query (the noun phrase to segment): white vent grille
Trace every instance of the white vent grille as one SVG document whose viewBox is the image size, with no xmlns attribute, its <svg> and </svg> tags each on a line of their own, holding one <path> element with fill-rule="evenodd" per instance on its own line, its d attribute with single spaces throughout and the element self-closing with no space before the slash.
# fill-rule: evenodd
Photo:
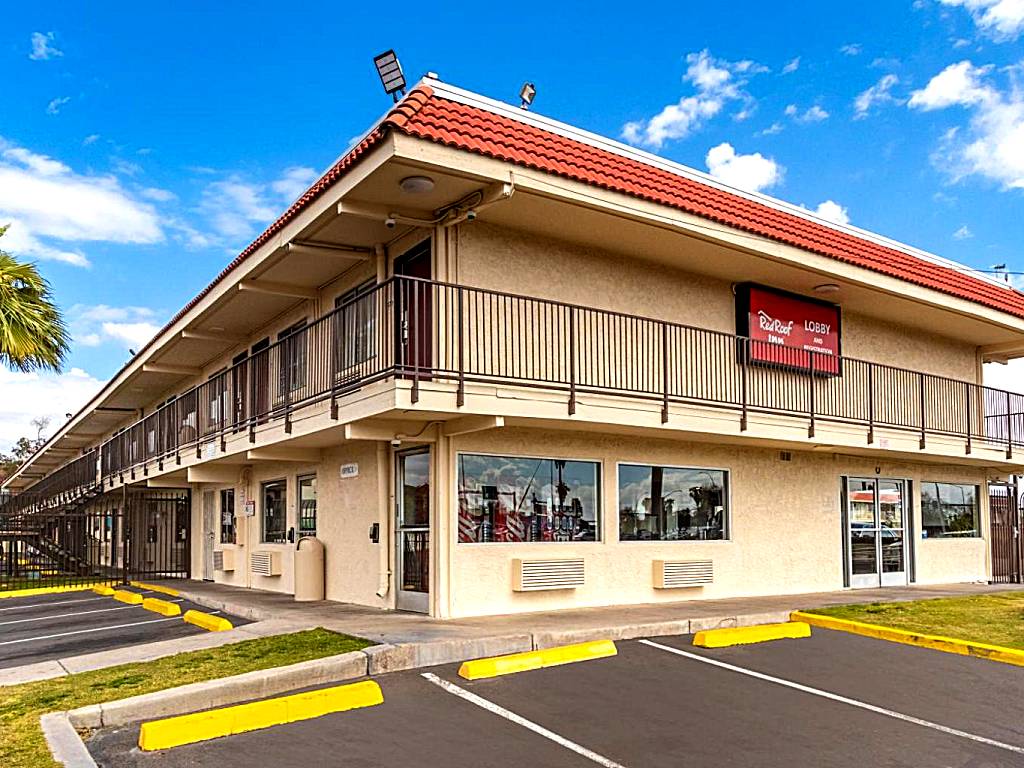
<svg viewBox="0 0 1024 768">
<path fill-rule="evenodd" d="M 658 589 L 696 587 L 713 584 L 713 560 L 654 560 L 654 587 Z"/>
<path fill-rule="evenodd" d="M 573 589 L 584 585 L 584 558 L 574 558 L 570 559 L 542 560 L 533 560 L 513 559 L 513 590 L 518 592 L 531 591 Z"/>
<path fill-rule="evenodd" d="M 281 573 L 281 556 L 279 552 L 265 551 L 256 551 L 251 553 L 250 558 L 250 570 L 252 574 L 267 577 L 279 576 Z"/>
<path fill-rule="evenodd" d="M 218 571 L 227 572 L 235 570 L 235 554 L 233 550 L 215 550 L 213 554 L 213 564 L 214 570 Z"/>
</svg>

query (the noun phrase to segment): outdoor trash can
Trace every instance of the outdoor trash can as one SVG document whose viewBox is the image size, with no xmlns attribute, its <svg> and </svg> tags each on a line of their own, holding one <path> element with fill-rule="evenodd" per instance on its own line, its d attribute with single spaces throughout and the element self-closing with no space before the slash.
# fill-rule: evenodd
<svg viewBox="0 0 1024 768">
<path fill-rule="evenodd" d="M 315 601 L 325 599 L 325 548 L 322 542 L 314 537 L 310 536 L 301 538 L 297 541 L 294 559 L 294 600 L 299 601 Z"/>
</svg>

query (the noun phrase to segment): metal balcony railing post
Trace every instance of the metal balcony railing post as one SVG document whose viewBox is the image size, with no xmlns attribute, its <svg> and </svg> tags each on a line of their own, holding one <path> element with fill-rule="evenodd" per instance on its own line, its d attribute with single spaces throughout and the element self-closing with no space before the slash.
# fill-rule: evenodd
<svg viewBox="0 0 1024 768">
<path fill-rule="evenodd" d="M 661 418 L 662 423 L 667 423 L 669 419 L 669 373 L 668 350 L 668 325 L 662 321 L 661 326 L 661 347 L 663 398 Z"/>
<path fill-rule="evenodd" d="M 740 338 L 739 340 L 741 371 L 741 408 L 740 431 L 746 431 L 748 426 L 748 387 L 749 361 L 752 351 L 751 340 L 748 338 Z"/>
<path fill-rule="evenodd" d="M 1010 400 L 1010 391 L 1005 391 L 1006 409 L 1007 446 L 1006 457 L 1008 459 L 1012 458 L 1013 449 L 1012 436 L 1012 422 Z"/>
<path fill-rule="evenodd" d="M 812 351 L 808 351 L 809 361 L 809 374 L 808 378 L 809 384 L 809 402 L 810 420 L 808 428 L 808 437 L 812 439 L 815 435 L 815 408 L 816 404 L 815 400 L 816 396 L 815 385 L 815 353 Z"/>
<path fill-rule="evenodd" d="M 874 412 L 874 365 L 869 363 L 867 366 L 868 382 L 868 425 L 867 444 L 870 445 L 874 443 L 874 425 L 875 421 Z"/>
<path fill-rule="evenodd" d="M 919 382 L 920 418 L 921 423 L 920 430 L 920 441 L 919 446 L 922 451 L 926 446 L 926 409 L 925 386 L 925 377 L 923 373 L 918 373 Z"/>
<path fill-rule="evenodd" d="M 456 293 L 458 347 L 457 352 L 458 378 L 457 401 L 457 407 L 463 407 L 465 403 L 465 379 L 464 356 L 464 309 L 463 305 L 464 295 L 463 287 L 457 287 L 454 289 Z"/>
<path fill-rule="evenodd" d="M 284 387 L 284 431 L 287 435 L 292 433 L 291 416 L 291 396 L 294 353 L 293 355 L 295 334 L 286 337 L 285 343 L 279 350 L 278 358 L 279 372 L 279 379 L 283 379 Z M 284 361 L 282 361 L 282 351 L 284 355 Z M 297 365 L 294 371 L 297 375 Z"/>
<path fill-rule="evenodd" d="M 576 327 L 576 307 L 572 305 L 569 309 L 569 366 L 570 396 L 568 406 L 568 411 L 569 415 L 574 415 L 576 411 Z"/>
<path fill-rule="evenodd" d="M 971 413 L 972 387 L 970 383 L 965 382 L 966 404 L 966 454 L 971 454 L 972 450 L 972 426 Z"/>
<path fill-rule="evenodd" d="M 409 325 L 413 346 L 413 381 L 411 397 L 411 402 L 415 404 L 419 401 L 420 380 L 419 382 L 421 360 L 420 355 L 420 337 L 421 333 L 419 311 L 419 297 L 421 284 L 414 282 L 412 286 L 412 312 L 411 317 L 412 321 Z"/>
</svg>

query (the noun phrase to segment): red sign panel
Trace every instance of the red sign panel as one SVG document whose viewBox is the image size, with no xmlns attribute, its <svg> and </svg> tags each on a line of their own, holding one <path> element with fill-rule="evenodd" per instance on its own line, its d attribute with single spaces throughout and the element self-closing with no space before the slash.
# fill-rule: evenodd
<svg viewBox="0 0 1024 768">
<path fill-rule="evenodd" d="M 820 373 L 839 375 L 840 371 L 841 339 L 841 312 L 837 305 L 755 285 L 742 285 L 737 290 L 737 316 L 738 332 L 751 338 L 750 360 Z"/>
</svg>

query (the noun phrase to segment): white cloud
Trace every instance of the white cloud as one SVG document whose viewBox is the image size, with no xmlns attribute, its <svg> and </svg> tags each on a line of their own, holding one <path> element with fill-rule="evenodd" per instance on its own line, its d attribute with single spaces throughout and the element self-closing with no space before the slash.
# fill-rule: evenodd
<svg viewBox="0 0 1024 768">
<path fill-rule="evenodd" d="M 807 123 L 820 122 L 825 120 L 830 116 L 828 112 L 818 105 L 813 105 L 801 113 L 795 104 L 790 104 L 784 109 L 784 114 L 801 123 Z"/>
<path fill-rule="evenodd" d="M 60 113 L 62 107 L 70 101 L 70 97 L 59 97 L 51 100 L 46 107 L 46 113 L 52 115 L 56 115 Z"/>
<path fill-rule="evenodd" d="M 724 142 L 708 150 L 706 157 L 707 167 L 711 175 L 734 187 L 748 191 L 760 191 L 776 185 L 781 182 L 785 169 L 773 159 L 765 157 L 759 153 L 744 155 L 737 154 L 731 144 Z"/>
<path fill-rule="evenodd" d="M 785 129 L 782 123 L 776 121 L 766 128 L 755 134 L 758 136 L 774 135 L 780 133 Z"/>
<path fill-rule="evenodd" d="M 939 0 L 943 5 L 964 8 L 969 12 L 974 22 L 982 32 L 999 41 L 1016 39 L 1024 29 L 1024 0 Z"/>
<path fill-rule="evenodd" d="M 1005 189 L 1024 189 L 1024 92 L 1015 84 L 1022 66 L 1008 68 L 1011 85 L 1004 91 L 987 81 L 992 67 L 976 67 L 968 60 L 949 66 L 933 78 L 924 89 L 913 92 L 908 107 L 929 111 L 957 106 L 967 109 L 971 114 L 966 128 L 956 127 L 947 130 L 932 158 L 934 164 L 956 181 L 970 175 L 977 175 L 999 183 Z"/>
<path fill-rule="evenodd" d="M 100 138 L 100 134 L 90 134 L 84 138 L 82 142 L 83 146 L 88 146 L 96 142 Z"/>
<path fill-rule="evenodd" d="M 138 194 L 147 199 L 159 202 L 167 202 L 177 199 L 177 195 L 169 190 L 153 187 L 148 187 L 140 190 Z"/>
<path fill-rule="evenodd" d="M 955 239 L 960 240 L 969 239 L 974 237 L 974 235 L 967 225 L 963 225 L 954 232 L 952 236 Z"/>
<path fill-rule="evenodd" d="M 798 70 L 801 61 L 801 57 L 797 56 L 785 64 L 781 70 L 782 74 L 789 74 Z"/>
<path fill-rule="evenodd" d="M 279 195 L 290 202 L 296 199 L 305 192 L 317 177 L 315 169 L 307 167 L 295 166 L 285 169 L 281 177 L 271 183 L 272 189 Z"/>
<path fill-rule="evenodd" d="M 718 115 L 729 102 L 739 101 L 744 105 L 735 117 L 741 120 L 751 116 L 755 101 L 743 88 L 749 76 L 767 71 L 765 67 L 748 60 L 733 62 L 716 59 L 706 49 L 698 53 L 691 53 L 686 58 L 688 66 L 683 80 L 691 84 L 696 92 L 664 107 L 659 113 L 648 119 L 627 122 L 622 128 L 622 137 L 630 143 L 659 148 L 667 141 L 685 138 L 702 127 L 704 123 Z"/>
<path fill-rule="evenodd" d="M 970 61 L 965 60 L 949 66 L 931 79 L 925 88 L 912 93 L 908 105 L 912 108 L 919 108 L 927 111 L 956 105 L 967 106 L 979 103 L 992 95 L 991 89 L 982 82 L 982 78 L 990 71 L 991 67 L 974 67 Z"/>
<path fill-rule="evenodd" d="M 31 50 L 29 54 L 29 59 L 43 61 L 58 57 L 63 56 L 63 52 L 53 45 L 55 38 L 55 34 L 51 31 L 46 33 L 36 32 L 32 33 L 31 38 Z"/>
<path fill-rule="evenodd" d="M 819 204 L 814 212 L 820 217 L 834 223 L 845 225 L 850 221 L 847 208 L 830 199 Z"/>
<path fill-rule="evenodd" d="M 63 261 L 85 267 L 89 262 L 81 253 L 67 246 L 83 241 L 144 244 L 162 241 L 163 233 L 156 211 L 148 204 L 138 201 L 112 177 L 77 173 L 62 162 L 0 139 L 0 222 L 12 224 L 4 240 L 5 249 L 22 256 Z"/>
<path fill-rule="evenodd" d="M 108 342 L 114 342 L 126 349 L 131 348 L 138 350 L 155 335 L 160 328 L 156 312 L 150 308 L 135 306 L 86 305 L 76 304 L 67 311 L 69 326 L 75 343 L 90 347 L 95 347 Z"/>
<path fill-rule="evenodd" d="M 863 50 L 861 43 L 848 43 L 840 47 L 839 51 L 845 55 L 850 56 L 858 56 Z"/>
<path fill-rule="evenodd" d="M 64 422 L 66 413 L 75 413 L 101 388 L 102 382 L 81 369 L 73 368 L 64 373 L 35 372 L 29 373 L 16 372 L 0 367 L 0 450 L 7 450 L 21 437 L 35 437 L 36 429 L 29 423 L 34 419 L 40 417 L 51 419 L 47 433 L 52 434 L 58 426 Z"/>
<path fill-rule="evenodd" d="M 111 167 L 114 172 L 123 175 L 130 176 L 134 176 L 142 172 L 142 167 L 138 164 L 115 156 L 110 158 Z"/>
<path fill-rule="evenodd" d="M 868 115 L 873 107 L 880 104 L 896 102 L 897 101 L 891 92 L 893 87 L 899 83 L 898 77 L 891 73 L 885 75 L 874 85 L 861 92 L 854 100 L 855 119 L 863 119 Z"/>
</svg>

